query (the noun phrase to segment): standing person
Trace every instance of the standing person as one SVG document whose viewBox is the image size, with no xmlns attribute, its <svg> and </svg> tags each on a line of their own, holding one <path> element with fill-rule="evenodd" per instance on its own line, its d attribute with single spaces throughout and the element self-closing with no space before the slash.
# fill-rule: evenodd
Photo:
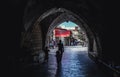
<svg viewBox="0 0 120 77">
<path fill-rule="evenodd" d="M 56 42 L 57 41 L 53 40 L 53 48 L 57 47 L 56 46 Z"/>
<path fill-rule="evenodd" d="M 49 50 L 47 46 L 46 46 L 44 50 L 45 55 L 44 62 L 48 62 L 48 57 L 49 59 L 48 55 L 49 56 L 48 54 L 50 50 Z"/>
<path fill-rule="evenodd" d="M 60 62 L 61 61 L 64 50 L 64 48 L 63 44 L 61 40 L 59 40 L 58 47 L 58 51 L 60 51 L 60 56 L 61 54 L 60 58 Z"/>
<path fill-rule="evenodd" d="M 51 40 L 50 43 L 49 47 L 52 48 L 53 48 L 53 44 Z"/>
<path fill-rule="evenodd" d="M 61 59 L 61 53 L 59 49 L 58 51 L 57 49 L 56 53 L 55 57 L 56 55 L 57 66 L 59 67 Z"/>
</svg>

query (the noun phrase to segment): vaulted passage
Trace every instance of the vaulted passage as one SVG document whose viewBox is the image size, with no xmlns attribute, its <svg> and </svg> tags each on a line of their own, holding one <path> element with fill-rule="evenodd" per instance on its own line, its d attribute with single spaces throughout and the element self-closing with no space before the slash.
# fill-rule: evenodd
<svg viewBox="0 0 120 77">
<path fill-rule="evenodd" d="M 8 70 L 11 75 L 16 76 L 15 73 L 19 73 L 18 74 L 22 73 L 21 76 L 25 76 L 24 75 L 28 76 L 29 75 L 33 77 L 86 77 L 119 77 L 120 71 L 120 61 L 119 63 L 120 55 L 116 49 L 114 52 L 114 54 L 112 48 L 116 48 L 116 46 L 112 45 L 110 45 L 108 39 L 109 39 L 113 40 L 114 38 L 109 34 L 113 33 L 111 31 L 112 27 L 113 29 L 116 27 L 110 26 L 109 25 L 109 30 L 106 23 L 105 25 L 104 17 L 102 9 L 103 9 L 103 3 L 102 1 L 98 1 L 92 0 L 93 1 L 85 0 L 80 0 L 70 1 L 66 0 L 62 1 L 55 0 L 57 1 L 51 0 L 48 1 L 44 0 L 45 1 L 39 0 L 31 0 L 14 2 L 14 1 L 7 5 L 9 6 L 6 8 L 10 7 L 11 11 L 9 12 L 11 15 L 6 16 L 12 20 L 9 20 L 8 32 L 11 36 L 8 41 L 7 39 L 8 44 L 8 48 L 11 49 L 11 52 L 6 52 L 9 54 L 7 59 L 8 63 Z M 87 50 L 83 50 L 81 49 L 86 49 L 86 47 L 74 46 L 65 46 L 65 52 L 63 58 L 61 67 L 59 69 L 56 65 L 55 56 L 55 52 L 57 48 L 51 50 L 49 54 L 49 60 L 47 65 L 47 63 L 43 63 L 45 54 L 44 53 L 44 48 L 49 45 L 49 36 L 57 26 L 64 22 L 69 22 L 69 21 L 73 22 L 76 24 L 84 31 L 88 41 L 88 46 Z M 7 22 L 6 25 L 8 25 Z"/>
</svg>

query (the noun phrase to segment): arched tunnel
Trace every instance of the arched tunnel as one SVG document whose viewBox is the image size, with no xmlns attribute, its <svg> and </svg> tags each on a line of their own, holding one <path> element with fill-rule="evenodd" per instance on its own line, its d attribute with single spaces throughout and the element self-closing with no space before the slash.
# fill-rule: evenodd
<svg viewBox="0 0 120 77">
<path fill-rule="evenodd" d="M 103 13 L 105 9 L 104 6 L 104 2 L 103 0 L 99 1 L 91 0 L 76 0 L 72 1 L 66 0 L 48 0 L 50 1 L 44 0 L 10 0 L 6 2 L 5 1 L 4 11 L 5 17 L 3 17 L 3 21 L 5 18 L 5 21 L 4 26 L 5 24 L 4 30 L 7 32 L 4 32 L 5 42 L 6 40 L 7 44 L 5 44 L 5 54 L 7 54 L 7 69 L 11 76 L 12 75 L 16 72 L 20 72 L 22 67 L 27 66 L 32 64 L 34 65 L 35 63 L 42 64 L 44 58 L 44 54 L 43 50 L 46 45 L 48 40 L 48 36 L 55 27 L 63 22 L 67 21 L 71 21 L 75 23 L 81 27 L 85 32 L 87 35 L 89 43 L 88 44 L 88 54 L 89 58 L 95 62 L 98 66 L 104 68 L 111 77 L 118 77 L 120 74 L 120 60 L 119 62 L 120 56 L 119 51 L 119 47 L 116 46 L 117 40 L 119 40 L 118 36 L 115 31 L 119 31 L 117 27 L 115 26 L 110 24 L 110 22 L 107 22 L 105 17 L 106 17 Z"/>
</svg>

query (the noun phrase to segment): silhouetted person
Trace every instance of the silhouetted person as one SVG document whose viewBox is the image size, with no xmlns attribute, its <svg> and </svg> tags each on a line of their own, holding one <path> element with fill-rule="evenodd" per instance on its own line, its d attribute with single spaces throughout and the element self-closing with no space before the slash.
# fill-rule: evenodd
<svg viewBox="0 0 120 77">
<path fill-rule="evenodd" d="M 56 52 L 56 58 L 58 68 L 59 66 L 61 62 L 60 63 L 61 59 L 61 53 L 58 49 Z"/>
<path fill-rule="evenodd" d="M 58 47 L 58 51 L 60 51 L 60 56 L 61 54 L 60 59 L 60 63 L 61 61 L 64 50 L 64 47 L 62 42 L 63 41 L 59 40 Z"/>
<path fill-rule="evenodd" d="M 49 59 L 48 55 L 49 56 L 48 54 L 50 50 L 49 51 L 48 47 L 44 47 L 46 48 L 44 49 L 45 55 L 44 62 L 48 62 L 48 57 Z"/>
<path fill-rule="evenodd" d="M 57 67 L 57 68 L 56 72 L 55 77 L 62 77 L 63 75 L 62 71 L 62 67 L 61 66 Z"/>
</svg>

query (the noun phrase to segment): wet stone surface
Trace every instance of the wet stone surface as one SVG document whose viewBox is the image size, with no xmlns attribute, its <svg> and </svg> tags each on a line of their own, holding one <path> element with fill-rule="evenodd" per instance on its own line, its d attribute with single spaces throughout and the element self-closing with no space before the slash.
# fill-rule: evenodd
<svg viewBox="0 0 120 77">
<path fill-rule="evenodd" d="M 50 53 L 49 54 L 49 59 L 48 63 L 44 63 L 41 65 L 38 64 L 30 66 L 24 70 L 24 76 L 26 75 L 28 77 L 28 76 L 33 77 L 107 77 L 104 72 L 102 72 L 99 68 L 88 56 L 87 52 L 87 48 L 85 46 L 84 48 L 79 46 L 75 47 L 74 46 L 70 47 L 65 47 L 65 53 L 64 51 L 63 56 L 61 64 L 58 68 L 57 66 L 55 54 L 55 50 L 56 52 L 57 48 L 55 49 L 51 49 Z M 23 74 L 21 74 L 21 77 L 22 77 Z"/>
</svg>

